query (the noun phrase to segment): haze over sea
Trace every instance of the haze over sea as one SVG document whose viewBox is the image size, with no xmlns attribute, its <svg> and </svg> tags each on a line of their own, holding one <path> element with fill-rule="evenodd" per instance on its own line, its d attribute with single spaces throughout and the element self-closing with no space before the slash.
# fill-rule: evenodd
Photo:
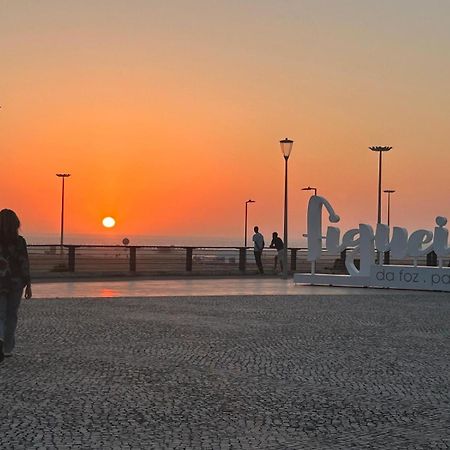
<svg viewBox="0 0 450 450">
<path fill-rule="evenodd" d="M 128 238 L 130 242 L 129 245 L 192 246 L 236 246 L 238 247 L 243 245 L 243 237 L 200 236 L 162 236 L 140 235 L 97 234 L 81 234 L 67 233 L 64 237 L 64 244 L 93 245 L 122 245 L 123 238 Z M 44 244 L 55 245 L 59 244 L 60 239 L 60 235 L 55 233 L 41 234 L 29 234 L 23 232 L 28 244 Z M 304 247 L 306 243 L 304 238 L 292 236 L 289 240 L 289 247 Z M 270 245 L 271 237 L 271 232 L 264 233 L 266 246 Z M 252 233 L 248 233 L 248 246 L 252 246 Z"/>
</svg>

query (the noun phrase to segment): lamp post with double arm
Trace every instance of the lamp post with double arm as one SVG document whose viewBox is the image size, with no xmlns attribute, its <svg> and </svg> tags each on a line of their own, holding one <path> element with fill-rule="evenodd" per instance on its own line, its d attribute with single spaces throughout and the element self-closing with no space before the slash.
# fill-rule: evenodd
<svg viewBox="0 0 450 450">
<path fill-rule="evenodd" d="M 309 187 L 305 187 L 301 189 L 304 191 L 309 191 L 313 190 L 314 192 L 314 196 L 317 196 L 317 188 L 308 186 Z"/>
<path fill-rule="evenodd" d="M 382 199 L 381 195 L 382 187 L 382 154 L 389 151 L 393 148 L 389 146 L 373 146 L 368 148 L 375 152 L 379 152 L 379 157 L 378 180 L 378 203 L 377 220 L 377 224 L 381 224 L 382 204 Z"/>
</svg>

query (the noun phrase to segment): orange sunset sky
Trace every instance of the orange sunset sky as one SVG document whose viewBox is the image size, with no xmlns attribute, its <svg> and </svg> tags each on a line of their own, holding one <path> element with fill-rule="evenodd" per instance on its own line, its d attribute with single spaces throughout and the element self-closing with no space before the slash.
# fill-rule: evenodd
<svg viewBox="0 0 450 450">
<path fill-rule="evenodd" d="M 107 233 L 100 220 L 108 214 L 118 220 L 114 232 L 120 235 L 226 236 L 240 239 L 243 233 L 245 199 L 257 200 L 250 208 L 249 225 L 259 224 L 267 239 L 273 230 L 282 231 L 283 207 L 283 161 L 278 141 L 286 136 L 296 141 L 289 162 L 289 208 L 290 238 L 296 240 L 304 231 L 308 194 L 299 188 L 312 185 L 336 207 L 343 228 L 376 222 L 377 155 L 367 149 L 373 145 L 390 145 L 395 148 L 384 158 L 384 188 L 396 189 L 392 205 L 392 223 L 409 228 L 433 228 L 435 215 L 450 216 L 450 86 L 450 2 L 435 0 L 352 0 L 176 0 L 172 1 L 118 0 L 0 0 L 0 149 L 2 157 L 1 205 L 18 211 L 24 235 L 59 232 L 61 184 L 56 172 L 71 172 L 66 184 L 66 233 Z"/>
</svg>

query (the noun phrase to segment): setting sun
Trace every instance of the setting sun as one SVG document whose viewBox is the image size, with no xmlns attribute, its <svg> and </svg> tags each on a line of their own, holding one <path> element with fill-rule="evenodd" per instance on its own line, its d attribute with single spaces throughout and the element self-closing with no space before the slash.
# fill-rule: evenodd
<svg viewBox="0 0 450 450">
<path fill-rule="evenodd" d="M 104 217 L 102 221 L 103 226 L 107 228 L 111 228 L 115 226 L 116 222 L 114 218 L 112 217 Z"/>
</svg>

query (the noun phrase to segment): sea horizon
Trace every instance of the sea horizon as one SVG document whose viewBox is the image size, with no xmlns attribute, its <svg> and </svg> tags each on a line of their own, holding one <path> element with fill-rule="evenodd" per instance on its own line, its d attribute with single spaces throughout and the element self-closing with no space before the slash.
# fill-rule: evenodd
<svg viewBox="0 0 450 450">
<path fill-rule="evenodd" d="M 243 247 L 243 237 L 205 236 L 188 235 L 184 236 L 174 235 L 128 235 L 87 233 L 67 233 L 64 237 L 64 245 L 123 245 L 122 241 L 126 237 L 129 241 L 129 245 L 170 246 L 181 246 L 214 247 L 220 246 L 229 247 Z M 60 235 L 56 233 L 23 233 L 29 245 L 59 245 L 60 241 Z M 294 238 L 289 240 L 288 247 L 303 247 L 307 244 L 304 238 L 298 239 Z M 270 246 L 271 236 L 265 236 L 266 247 Z M 248 235 L 248 247 L 252 246 L 252 234 Z"/>
</svg>

